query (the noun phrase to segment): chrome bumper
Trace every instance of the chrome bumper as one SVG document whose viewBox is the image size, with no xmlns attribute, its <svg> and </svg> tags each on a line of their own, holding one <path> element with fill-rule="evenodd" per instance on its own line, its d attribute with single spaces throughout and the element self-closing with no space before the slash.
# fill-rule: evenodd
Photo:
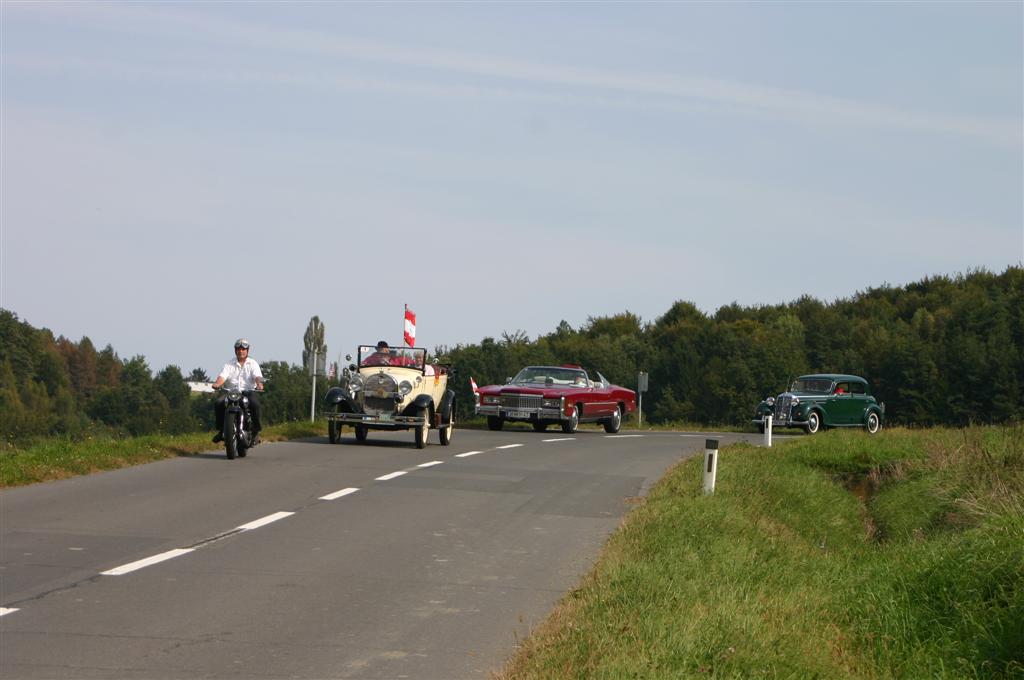
<svg viewBox="0 0 1024 680">
<path fill-rule="evenodd" d="M 324 417 L 329 421 L 352 425 L 363 425 L 377 427 L 406 427 L 424 425 L 427 421 L 427 416 L 412 416 L 385 414 L 376 415 L 351 413 L 323 412 Z"/>
<path fill-rule="evenodd" d="M 475 406 L 476 415 L 490 416 L 497 417 L 512 421 L 568 420 L 560 408 L 510 408 L 498 405 L 489 405 L 485 406 Z"/>
</svg>

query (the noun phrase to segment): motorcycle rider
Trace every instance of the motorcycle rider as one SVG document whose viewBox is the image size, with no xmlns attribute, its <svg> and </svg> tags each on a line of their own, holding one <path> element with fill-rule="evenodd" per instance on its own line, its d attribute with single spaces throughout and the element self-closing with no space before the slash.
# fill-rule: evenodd
<svg viewBox="0 0 1024 680">
<path fill-rule="evenodd" d="M 258 395 L 254 390 L 263 390 L 264 380 L 259 364 L 249 356 L 250 342 L 244 338 L 239 338 L 234 345 L 235 359 L 226 363 L 212 386 L 215 390 L 227 384 L 229 388 L 237 388 L 248 398 L 253 428 L 253 444 L 259 443 L 258 434 L 261 429 L 260 410 Z M 214 444 L 223 441 L 223 431 L 226 402 L 226 395 L 222 395 L 215 401 L 216 432 L 213 438 Z"/>
</svg>

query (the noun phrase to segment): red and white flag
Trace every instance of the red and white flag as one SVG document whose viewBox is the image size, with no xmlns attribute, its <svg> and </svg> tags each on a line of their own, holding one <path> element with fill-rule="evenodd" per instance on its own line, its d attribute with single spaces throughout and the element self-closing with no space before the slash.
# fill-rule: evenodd
<svg viewBox="0 0 1024 680">
<path fill-rule="evenodd" d="M 415 313 L 406 306 L 405 308 L 404 321 L 404 341 L 409 347 L 413 347 L 415 345 L 416 323 L 416 318 Z"/>
<path fill-rule="evenodd" d="M 470 380 L 472 391 L 475 394 L 479 393 L 478 392 L 478 387 L 475 381 L 471 375 Z"/>
</svg>

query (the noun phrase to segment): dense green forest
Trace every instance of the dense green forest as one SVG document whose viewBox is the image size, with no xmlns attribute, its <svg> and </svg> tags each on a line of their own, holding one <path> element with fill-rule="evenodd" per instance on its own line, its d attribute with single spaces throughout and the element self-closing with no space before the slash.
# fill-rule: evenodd
<svg viewBox="0 0 1024 680">
<path fill-rule="evenodd" d="M 635 388 L 639 370 L 649 373 L 649 392 L 644 395 L 644 417 L 654 422 L 688 422 L 712 425 L 749 423 L 755 405 L 767 395 L 780 393 L 798 374 L 821 371 L 858 374 L 868 379 L 876 396 L 886 404 L 887 421 L 892 424 L 949 425 L 1007 422 L 1024 416 L 1024 268 L 1017 265 L 997 275 L 980 269 L 963 275 L 931 277 L 904 287 L 881 286 L 828 305 L 807 295 L 787 304 L 753 307 L 723 306 L 711 317 L 688 302 L 678 302 L 651 324 L 630 313 L 591 319 L 578 330 L 563 321 L 555 331 L 531 342 L 523 333 L 505 333 L 500 339 L 486 338 L 479 344 L 438 350 L 460 371 L 457 386 L 463 416 L 472 406 L 469 376 L 480 385 L 502 382 L 525 365 L 570 362 L 596 369 L 617 384 Z"/>
<path fill-rule="evenodd" d="M 208 380 L 204 371 L 196 368 L 186 377 L 178 366 L 170 365 L 154 375 L 143 356 L 121 359 L 110 345 L 98 351 L 87 337 L 75 343 L 46 329 L 35 329 L 7 310 L 0 311 L 0 445 L 25 442 L 39 436 L 61 435 L 79 438 L 101 433 L 140 435 L 155 433 L 180 433 L 213 428 L 213 394 L 192 395 L 185 380 Z M 269 424 L 309 417 L 311 381 L 304 368 L 277 361 L 261 362 L 268 389 L 261 402 L 265 421 Z M 324 394 L 327 382 L 320 378 L 319 393 Z"/>
<path fill-rule="evenodd" d="M 927 425 L 1008 422 L 1024 414 L 1024 270 L 1020 265 L 997 274 L 982 270 L 954 276 L 936 276 L 902 287 L 881 286 L 829 304 L 807 296 L 786 304 L 753 307 L 725 306 L 709 317 L 690 302 L 679 301 L 651 324 L 629 312 L 591 319 L 577 330 L 564 321 L 551 333 L 532 340 L 521 331 L 505 332 L 500 339 L 486 337 L 478 344 L 435 348 L 439 358 L 455 367 L 460 418 L 472 414 L 471 376 L 481 385 L 502 382 L 526 364 L 577 363 L 600 371 L 618 385 L 635 386 L 638 371 L 648 371 L 651 391 L 644 395 L 644 417 L 655 423 L 688 422 L 712 425 L 747 423 L 758 400 L 782 390 L 798 374 L 819 371 L 854 373 L 866 377 L 886 406 L 888 423 Z M 110 345 L 98 351 L 87 337 L 75 342 L 20 321 L 15 313 L 0 309 L 0 430 L 5 444 L 48 435 L 86 436 L 99 430 L 136 434 L 212 429 L 212 396 L 193 397 L 184 381 L 207 378 L 199 368 L 187 376 L 174 364 L 154 374 L 142 355 L 123 360 Z M 266 423 L 309 417 L 310 382 L 304 368 L 279 361 L 260 362 L 268 381 L 262 403 Z M 321 380 L 317 394 L 325 394 L 326 381 Z"/>
</svg>

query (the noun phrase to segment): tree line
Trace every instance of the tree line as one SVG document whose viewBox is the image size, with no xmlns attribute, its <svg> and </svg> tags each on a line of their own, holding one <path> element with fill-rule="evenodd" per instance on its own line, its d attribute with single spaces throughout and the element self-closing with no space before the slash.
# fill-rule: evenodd
<svg viewBox="0 0 1024 680">
<path fill-rule="evenodd" d="M 460 373 L 455 383 L 462 417 L 472 412 L 471 376 L 479 385 L 501 383 L 528 364 L 575 363 L 598 370 L 614 383 L 635 389 L 640 370 L 649 373 L 649 391 L 644 396 L 644 418 L 657 423 L 687 422 L 709 425 L 739 425 L 748 423 L 759 400 L 783 391 L 797 375 L 815 372 L 851 373 L 868 378 L 874 394 L 885 403 L 888 423 L 961 426 L 970 423 L 999 423 L 1022 419 L 1024 411 L 1024 268 L 1016 265 L 998 275 L 981 269 L 953 276 L 939 275 L 900 287 L 885 285 L 827 304 L 807 295 L 785 304 L 746 307 L 733 303 L 708 316 L 690 302 L 679 301 L 651 324 L 627 311 L 610 317 L 591 318 L 578 330 L 563 321 L 553 332 L 531 341 L 523 332 L 504 333 L 499 339 L 489 337 L 476 344 L 437 349 Z"/>
<path fill-rule="evenodd" d="M 610 317 L 592 317 L 578 330 L 564 321 L 552 332 L 532 340 L 523 331 L 505 332 L 500 338 L 484 337 L 480 343 L 436 348 L 438 358 L 456 368 L 453 386 L 460 420 L 472 414 L 471 376 L 480 385 L 503 382 L 525 365 L 575 363 L 598 371 L 617 384 L 635 388 L 638 371 L 648 372 L 650 388 L 644 396 L 644 417 L 655 423 L 745 424 L 762 398 L 782 391 L 799 374 L 814 372 L 854 373 L 868 379 L 876 396 L 886 404 L 889 423 L 925 425 L 1009 422 L 1024 417 L 1024 268 L 1017 265 L 997 275 L 982 269 L 952 276 L 934 276 L 902 287 L 882 286 L 827 304 L 807 295 L 786 304 L 745 307 L 731 303 L 708 316 L 689 301 L 677 301 L 664 315 L 649 323 L 628 311 Z M 173 364 L 154 374 L 142 355 L 123 360 L 110 345 L 98 351 L 87 337 L 75 342 L 23 322 L 11 311 L 0 309 L 0 434 L 6 444 L 51 435 L 81 436 L 98 431 L 132 434 L 171 433 L 213 429 L 212 395 L 192 395 L 185 380 L 208 380 L 201 368 L 186 376 Z M 309 417 L 310 379 L 306 368 L 277 360 L 260 363 L 268 381 L 261 403 L 267 424 Z M 329 381 L 318 377 L 317 395 L 325 394 Z"/>
<path fill-rule="evenodd" d="M 55 337 L 49 329 L 36 329 L 8 310 L 0 310 L 0 444 L 20 443 L 41 436 L 81 437 L 99 433 L 138 435 L 157 433 L 180 433 L 213 429 L 213 394 L 192 394 L 187 380 L 208 381 L 204 369 L 196 368 L 186 377 L 178 366 L 170 365 L 154 374 L 142 355 L 122 359 L 110 345 L 98 351 L 87 336 L 76 343 L 62 336 Z M 261 401 L 264 421 L 269 424 L 309 417 L 311 381 L 304 368 L 279 361 L 261 362 L 262 373 L 267 377 L 267 390 Z M 323 395 L 327 382 L 321 377 L 318 392 Z"/>
</svg>

